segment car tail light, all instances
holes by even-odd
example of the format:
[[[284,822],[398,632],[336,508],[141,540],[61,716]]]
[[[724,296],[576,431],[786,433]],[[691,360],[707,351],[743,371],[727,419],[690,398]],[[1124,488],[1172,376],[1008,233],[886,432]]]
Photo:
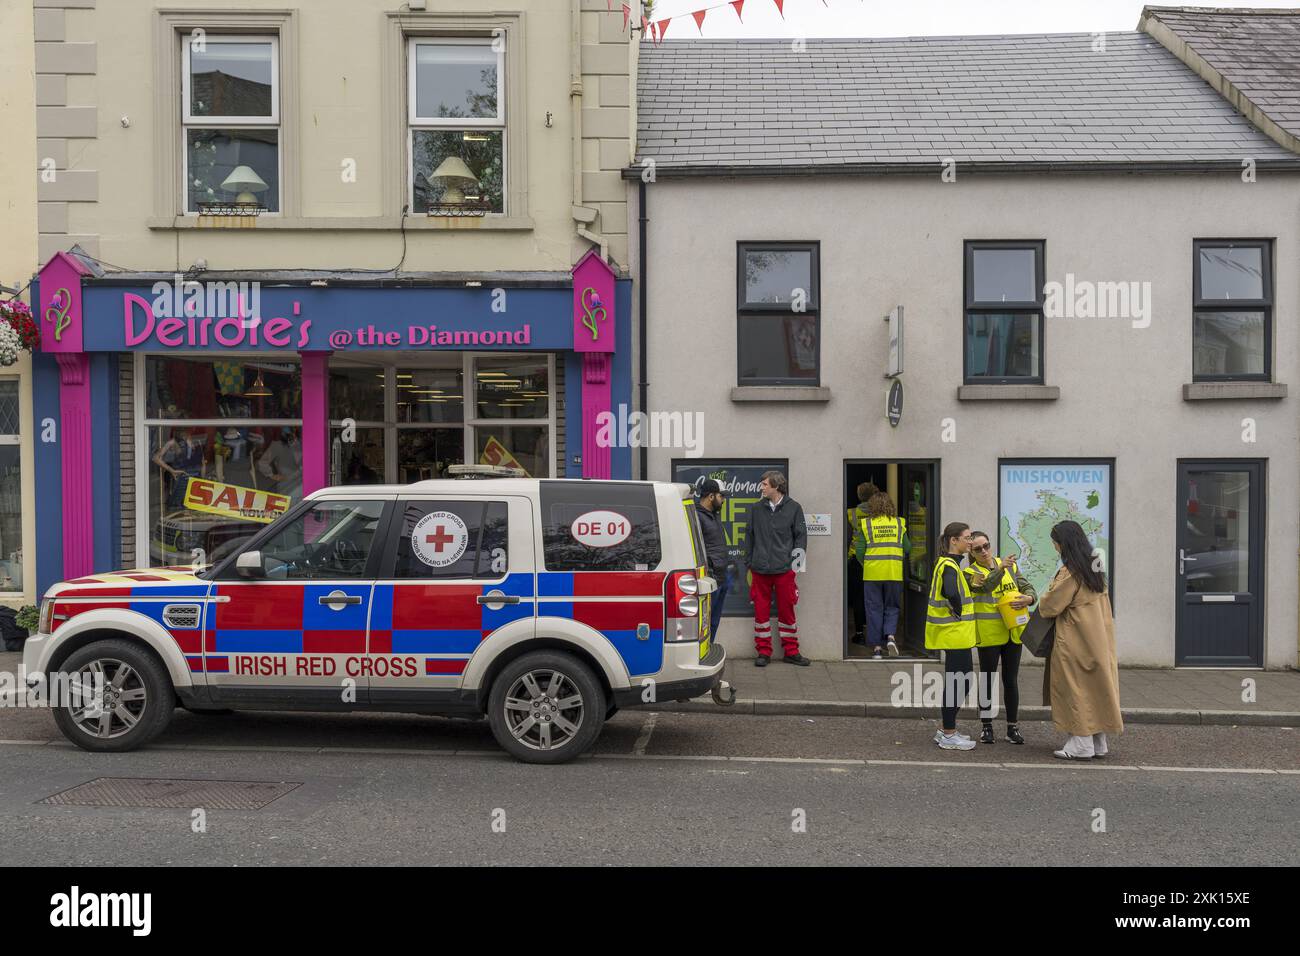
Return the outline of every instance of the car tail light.
[[[664,640],[673,642],[699,641],[699,615],[700,611],[699,582],[694,570],[670,572],[665,581],[664,607],[665,613]]]

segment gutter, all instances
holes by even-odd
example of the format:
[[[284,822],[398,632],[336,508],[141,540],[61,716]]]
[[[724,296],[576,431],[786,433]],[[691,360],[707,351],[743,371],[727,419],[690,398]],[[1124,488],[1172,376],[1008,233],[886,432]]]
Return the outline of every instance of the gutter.
[[[989,175],[1160,174],[1171,173],[1230,174],[1239,175],[1243,169],[1242,160],[1131,161],[1102,162],[1096,161],[1013,161],[1009,162],[967,161],[955,158],[958,177],[973,174]],[[768,164],[764,165],[672,165],[660,162],[655,167],[656,179],[731,178],[854,176],[936,176],[943,168],[940,161],[923,163]],[[1293,157],[1254,160],[1255,168],[1261,171],[1300,172],[1300,155]],[[641,175],[642,167],[630,165],[621,171],[621,178],[629,181]]]

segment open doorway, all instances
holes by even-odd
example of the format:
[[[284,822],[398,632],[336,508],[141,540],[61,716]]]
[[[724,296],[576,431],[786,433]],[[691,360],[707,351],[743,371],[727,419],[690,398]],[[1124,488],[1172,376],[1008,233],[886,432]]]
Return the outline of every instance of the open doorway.
[[[862,569],[852,551],[852,531],[862,516],[857,510],[868,484],[891,496],[900,517],[905,519],[909,547],[904,556],[903,589],[896,639],[902,657],[927,658],[924,639],[928,590],[935,556],[938,515],[938,461],[847,459],[844,463],[843,507],[841,513],[846,524],[846,552],[844,566],[844,657],[848,660],[872,658],[872,648],[854,641],[865,626]]]

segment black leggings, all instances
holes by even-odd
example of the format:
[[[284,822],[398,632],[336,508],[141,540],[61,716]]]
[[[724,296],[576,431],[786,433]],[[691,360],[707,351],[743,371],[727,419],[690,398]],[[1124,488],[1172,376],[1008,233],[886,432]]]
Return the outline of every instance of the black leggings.
[[[986,723],[992,723],[992,702],[994,676],[1001,662],[1002,679],[1002,695],[1008,724],[1017,724],[1019,699],[1018,682],[1018,669],[1020,664],[1022,645],[1009,640],[1005,645],[977,648],[980,673],[978,687],[981,720]]]
[[[944,651],[945,672],[943,704],[941,709],[942,725],[944,730],[955,729],[957,712],[961,703],[968,697],[974,676],[971,649],[948,649]]]

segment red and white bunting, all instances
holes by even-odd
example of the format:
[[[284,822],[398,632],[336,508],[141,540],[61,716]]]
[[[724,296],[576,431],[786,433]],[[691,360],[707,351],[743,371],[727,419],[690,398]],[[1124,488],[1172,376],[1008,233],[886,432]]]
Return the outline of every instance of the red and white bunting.
[[[630,6],[627,2],[622,4],[623,22],[623,30],[627,31],[630,13]]]
[[[671,23],[688,14],[683,13],[670,16],[653,22],[642,14],[641,20],[642,40],[648,38],[657,43],[662,42]],[[739,21],[743,23],[743,8],[746,0],[725,0],[690,12],[689,16],[694,20],[701,35],[707,14],[728,5],[733,8]],[[627,29],[631,10],[629,2],[623,2],[622,7],[624,18],[624,29]],[[784,8],[785,0],[773,0],[779,16],[784,20]],[[824,6],[830,7],[828,0],[822,0]],[[612,4],[612,0],[607,0],[607,4]]]

